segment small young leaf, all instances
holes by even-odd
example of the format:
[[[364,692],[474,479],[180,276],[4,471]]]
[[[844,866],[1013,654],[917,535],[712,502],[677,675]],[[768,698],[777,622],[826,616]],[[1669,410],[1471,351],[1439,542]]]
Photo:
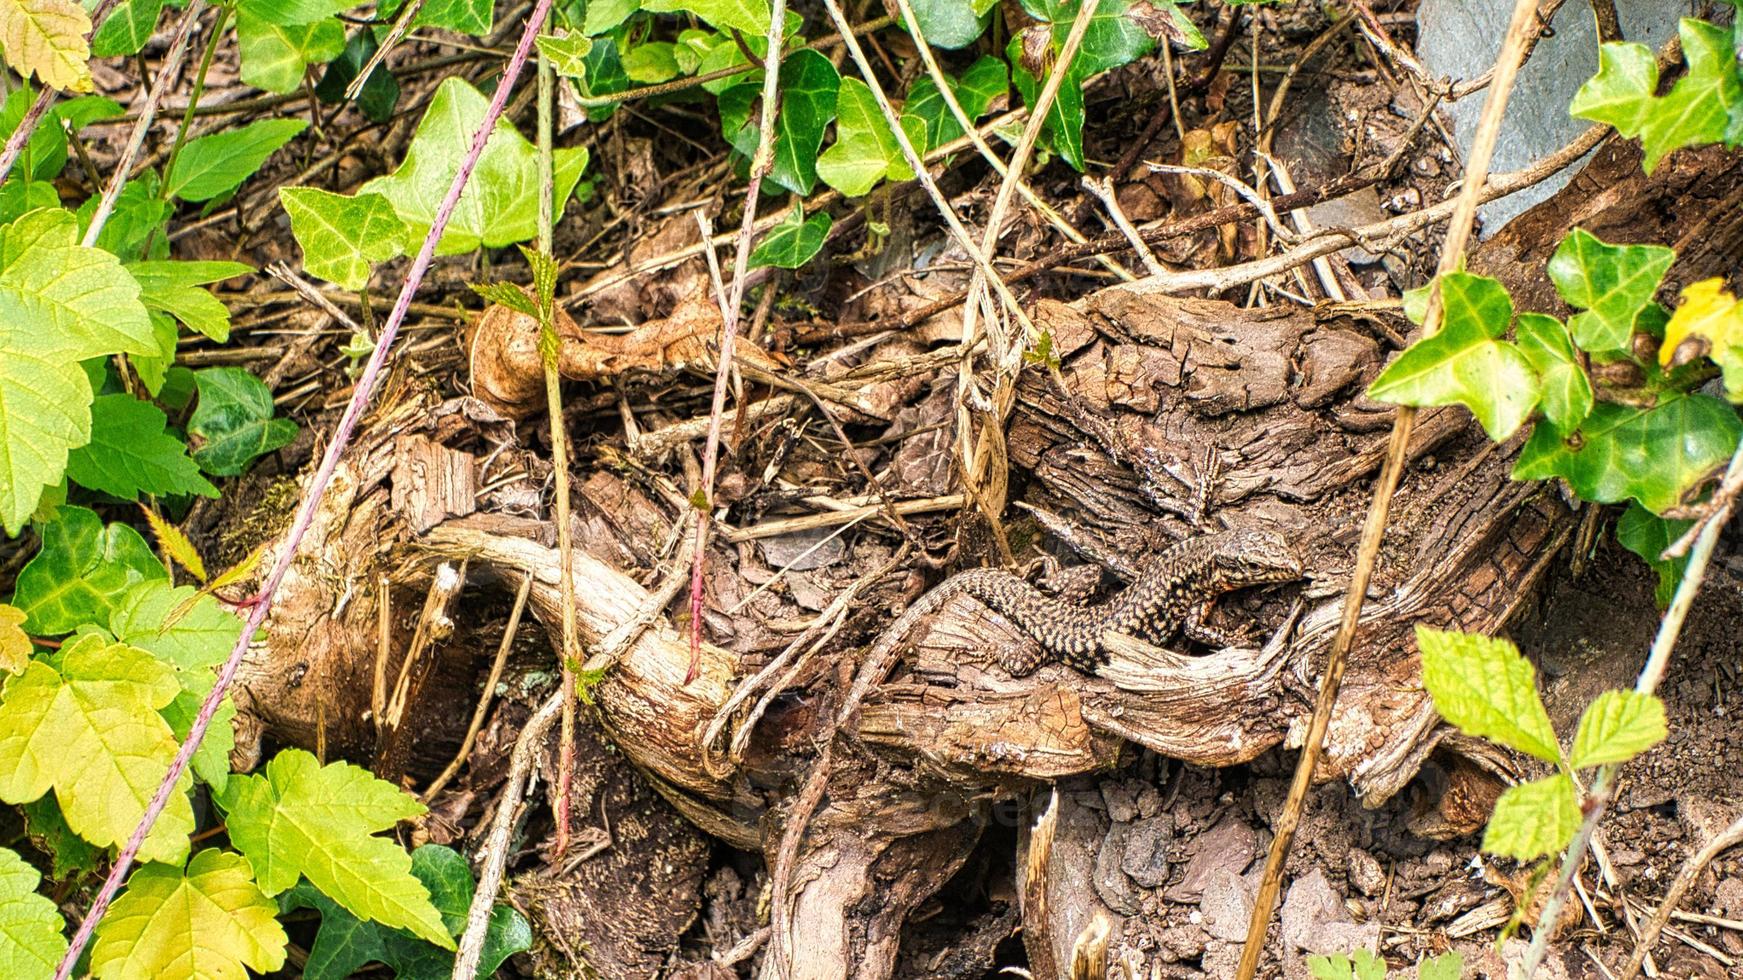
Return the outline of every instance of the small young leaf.
[[[556,35],[541,34],[535,40],[538,50],[551,64],[552,68],[557,74],[579,79],[586,76],[586,59],[595,44],[590,37],[575,32]],[[590,16],[594,5],[590,3],[588,9]]]
[[[307,65],[329,62],[343,53],[346,43],[344,26],[332,17],[312,22],[294,25],[279,24],[243,9],[238,12],[236,24],[237,45],[241,63],[240,76],[244,82],[270,92],[284,94],[295,91],[302,82]]]
[[[378,193],[360,193],[353,196],[340,195],[314,187],[284,187],[279,190],[280,200],[289,215],[293,234],[303,251],[305,271],[351,291],[361,290],[367,285],[374,263],[385,261],[404,253],[407,229],[387,199]]]
[[[63,934],[65,924],[53,900],[36,893],[40,877],[38,871],[11,849],[0,848],[0,975],[17,978],[50,977],[69,944]]]
[[[1681,503],[1685,493],[1711,476],[1732,455],[1743,429],[1735,409],[1717,398],[1697,393],[1683,396],[1662,395],[1658,405],[1647,407],[1628,406],[1598,401],[1573,440],[1551,423],[1539,424],[1521,450],[1512,474],[1515,479],[1564,478],[1584,500],[1609,504],[1634,498],[1655,514]]]
[[[1567,329],[1554,317],[1536,313],[1519,314],[1516,327],[1517,345],[1539,377],[1542,409],[1550,422],[1567,431],[1577,426],[1589,415],[1594,398],[1591,382],[1579,361]]]
[[[1681,578],[1687,563],[1687,556],[1674,560],[1664,560],[1661,556],[1666,549],[1686,532],[1693,522],[1688,520],[1669,520],[1653,514],[1634,501],[1617,521],[1616,533],[1618,542],[1644,560],[1656,572],[1658,581],[1655,591],[1655,603],[1661,609],[1667,607]]]
[[[780,222],[771,228],[749,257],[749,268],[753,269],[770,266],[786,269],[796,269],[810,261],[822,248],[832,223],[831,215],[822,210],[808,219],[804,219],[802,206],[796,205],[792,211]]]
[[[1423,960],[1417,967],[1417,980],[1462,980],[1464,962],[1461,954],[1454,950],[1443,954]]]
[[[99,515],[84,507],[62,506],[52,521],[40,526],[41,549],[19,573],[13,603],[28,614],[25,631],[38,636],[66,634],[88,623],[106,623],[114,607],[137,582],[165,579],[168,574],[139,533],[126,524],[114,523],[105,528]]]
[[[1443,307],[1442,328],[1436,334],[1416,342],[1383,370],[1369,388],[1368,395],[1382,401],[1415,406],[1462,404],[1472,411],[1492,440],[1505,441],[1528,418],[1539,397],[1538,380],[1529,360],[1516,346],[1501,339],[1512,318],[1512,303],[1504,287],[1496,280],[1460,272],[1444,275],[1441,284]]]
[[[183,146],[166,178],[165,193],[186,201],[205,201],[233,190],[256,172],[273,153],[307,128],[307,121],[299,119],[262,119],[239,128],[196,138]]]
[[[189,434],[204,441],[194,452],[194,458],[206,472],[220,476],[240,475],[255,458],[283,447],[295,439],[297,428],[291,420],[273,417],[274,407],[271,391],[257,378],[242,368],[218,367],[196,371],[199,399],[188,425]]]
[[[167,522],[152,509],[142,506],[141,509],[161,549],[169,558],[192,574],[199,581],[203,583],[207,577],[201,557],[192,543],[180,529]]]
[[[139,52],[155,30],[165,0],[120,0],[91,37],[91,56],[99,58],[131,56]]]
[[[140,494],[192,494],[216,499],[219,490],[202,477],[184,442],[166,433],[167,416],[154,405],[124,393],[97,396],[92,405],[92,434],[89,443],[69,453],[66,475],[79,484],[127,500],[136,500]]]
[[[10,66],[27,80],[33,73],[51,88],[82,92],[92,91],[92,80],[88,64],[90,53],[86,39],[92,28],[90,18],[76,0],[8,0],[0,3],[0,52]]]
[[[185,869],[163,864],[145,864],[131,874],[126,888],[97,927],[91,951],[91,975],[98,980],[129,980],[140,977],[179,976],[203,978],[243,977],[245,967],[267,974],[284,966],[288,937],[276,919],[277,905],[257,888],[247,858],[211,847],[196,854]]]
[[[216,797],[226,812],[231,841],[251,860],[263,891],[275,895],[293,886],[301,875],[355,916],[408,930],[443,949],[453,950],[454,942],[424,884],[410,874],[411,858],[394,840],[373,835],[403,820],[422,814],[426,808],[401,790],[346,762],[322,765],[307,751],[286,749],[270,760],[263,774],[231,777],[227,790]]]
[[[1508,788],[1499,798],[1484,834],[1482,849],[1486,853],[1527,861],[1560,851],[1571,842],[1580,822],[1580,813],[1572,780],[1566,774],[1557,774],[1542,779]]]
[[[1610,690],[1599,694],[1582,713],[1570,756],[1570,764],[1577,769],[1627,761],[1664,740],[1668,734],[1663,702],[1654,695],[1624,690]]]
[[[1743,305],[1726,287],[1723,279],[1715,277],[1688,285],[1682,291],[1681,302],[1666,325],[1664,339],[1659,352],[1659,363],[1663,366],[1685,363],[1704,353],[1722,368],[1727,398],[1733,402],[1743,402]]]
[[[637,45],[623,54],[624,70],[631,80],[644,85],[661,83],[677,77],[680,71],[674,52],[675,48],[673,42],[650,41]]]
[[[489,303],[501,305],[530,317],[538,317],[537,304],[524,288],[512,282],[497,282],[471,286],[472,290]]]
[[[1594,353],[1626,349],[1638,314],[1648,305],[1676,254],[1672,248],[1653,245],[1611,245],[1578,227],[1563,240],[1547,265],[1547,273],[1566,302],[1587,311],[1571,317],[1568,326],[1575,342],[1586,351]]]
[[[1416,635],[1422,659],[1423,682],[1441,716],[1467,734],[1484,737],[1548,762],[1556,763],[1561,758],[1553,728],[1535,687],[1535,669],[1508,640],[1472,634],[1440,631],[1418,625]]]
[[[179,689],[171,670],[144,651],[88,633],[61,650],[58,668],[38,659],[6,682],[0,708],[0,801],[27,803],[54,789],[68,824],[76,834],[99,846],[119,844],[131,835],[178,751],[177,741],[157,710],[172,701]],[[180,861],[187,853],[194,820],[187,792],[192,780],[186,774],[138,854],[146,861]]]
[[[21,627],[27,617],[24,611],[10,605],[0,604],[0,673],[13,674],[21,672],[30,661],[33,648],[29,637]]]

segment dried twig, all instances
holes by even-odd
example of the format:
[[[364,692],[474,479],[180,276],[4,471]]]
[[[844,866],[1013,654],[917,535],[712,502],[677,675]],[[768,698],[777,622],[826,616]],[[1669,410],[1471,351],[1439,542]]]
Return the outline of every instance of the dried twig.
[[[509,653],[512,648],[529,595],[533,577],[531,573],[524,573],[494,659],[472,718],[455,757],[443,771],[424,791],[419,798],[427,804],[450,782],[468,758],[492,701]]]

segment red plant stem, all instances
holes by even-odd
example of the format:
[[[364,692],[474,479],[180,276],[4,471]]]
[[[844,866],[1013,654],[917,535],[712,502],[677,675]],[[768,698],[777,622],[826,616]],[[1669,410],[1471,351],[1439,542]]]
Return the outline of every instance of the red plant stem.
[[[175,786],[199,747],[251,641],[267,617],[274,596],[290,566],[340,460],[376,388],[398,330],[434,256],[435,249],[514,87],[552,0],[537,0],[519,43],[496,88],[483,121],[438,209],[371,355],[355,385],[352,396],[305,494],[290,532],[252,608],[241,633],[189,733],[140,822],[122,850],[56,971],[56,980],[68,980],[94,930],[124,880],[143,841],[175,791]]]
[[[45,86],[34,103],[26,112],[0,152],[0,183],[4,182],[12,167],[56,96],[57,90]],[[91,13],[94,35],[97,27],[119,0],[103,0]]]

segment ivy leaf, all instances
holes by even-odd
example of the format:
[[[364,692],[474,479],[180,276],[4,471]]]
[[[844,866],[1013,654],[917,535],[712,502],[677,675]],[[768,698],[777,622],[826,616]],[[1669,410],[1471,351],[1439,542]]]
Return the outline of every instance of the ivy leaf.
[[[360,193],[351,197],[312,187],[281,187],[279,197],[290,218],[293,233],[303,251],[306,272],[352,291],[362,290],[368,283],[373,264],[403,255],[407,229],[387,199],[378,193]]]
[[[357,919],[306,882],[300,882],[279,899],[284,912],[308,907],[319,911],[322,921],[303,969],[305,980],[345,980],[372,962],[386,964],[400,980],[438,980],[452,974],[454,956],[406,932]],[[425,885],[448,930],[456,936],[463,927],[476,885],[465,857],[442,845],[424,844],[411,853],[411,873]],[[476,974],[489,977],[510,954],[531,949],[532,935],[528,921],[510,905],[500,904],[493,907]]]
[[[1048,146],[1076,170],[1085,170],[1082,141],[1082,130],[1085,118],[1083,87],[1087,80],[1074,61],[1059,89],[1055,99],[1043,121],[1042,136]],[[1007,47],[1007,58],[1013,66],[1011,80],[1027,105],[1034,106],[1044,82],[1022,67],[1022,50],[1023,36],[1012,37]]]
[[[1156,41],[1133,19],[1133,0],[1102,0],[1096,7],[1085,30],[1079,51],[1068,71],[1068,80],[1086,80],[1091,76],[1132,62],[1153,50]],[[1081,5],[1081,0],[1024,0],[1023,7],[1033,17],[1051,26],[1053,51],[1062,50]]]
[[[237,45],[241,63],[240,76],[244,82],[272,93],[285,94],[295,91],[301,85],[307,65],[329,62],[343,53],[346,43],[345,30],[338,20],[331,18],[295,25],[281,24],[243,9],[238,12],[236,24]]]
[[[1743,304],[1727,290],[1723,279],[1716,277],[1691,284],[1683,289],[1680,304],[1665,326],[1665,335],[1658,356],[1661,367],[1685,363],[1699,356],[1708,356],[1722,368],[1727,397],[1733,402],[1743,402]]]
[[[1664,156],[1681,147],[1724,141],[1736,145],[1743,133],[1733,131],[1732,115],[1743,111],[1743,81],[1727,28],[1692,18],[1679,20],[1679,34],[1688,68],[1683,77],[1663,97],[1655,96],[1659,76],[1652,51],[1636,42],[1611,42],[1600,46],[1600,71],[1580,88],[1570,105],[1571,115],[1613,125],[1624,136],[1641,138],[1646,173],[1651,173]]]
[[[771,228],[749,257],[748,267],[752,269],[770,266],[786,269],[796,269],[810,261],[821,250],[832,223],[831,215],[822,210],[808,219],[804,218],[802,206],[796,204],[791,212]]]
[[[308,127],[305,119],[261,119],[239,129],[229,130],[197,138],[185,144],[166,177],[165,193],[187,201],[205,201],[233,190],[255,173],[270,155]]]
[[[411,27],[432,27],[451,30],[476,37],[490,34],[493,23],[493,0],[428,0],[411,21]],[[385,18],[395,17],[404,5],[400,0],[392,0],[381,5],[381,16]]]
[[[680,71],[675,55],[675,45],[671,42],[653,41],[636,45],[623,55],[623,66],[628,77],[639,84],[655,84],[669,80],[679,75]]]
[[[1572,429],[1586,418],[1592,407],[1594,395],[1590,380],[1579,362],[1567,329],[1554,317],[1536,313],[1522,313],[1518,318],[1516,329],[1517,345],[1539,377],[1542,409],[1550,422],[1564,429]]]
[[[86,39],[92,28],[90,18],[76,0],[0,0],[0,52],[9,66],[27,79],[34,73],[44,84],[54,88],[79,92],[91,92],[92,82],[88,64],[90,53]]]
[[[624,22],[632,14],[641,8],[640,0],[588,0],[580,33],[588,37],[594,37],[611,30]]]
[[[1671,520],[1654,515],[1636,502],[1632,502],[1617,521],[1616,534],[1618,542],[1644,560],[1656,573],[1655,604],[1661,609],[1668,606],[1686,567],[1687,557],[1674,560],[1665,560],[1662,553],[1686,532],[1693,522],[1688,520]]]
[[[723,32],[736,29],[746,35],[766,38],[770,28],[771,9],[767,0],[643,0],[642,9],[657,13],[689,12]]]
[[[228,341],[230,317],[228,308],[208,290],[198,287],[254,272],[254,267],[242,263],[226,261],[199,261],[162,260],[129,263],[126,267],[140,285],[142,302],[148,309],[170,314],[192,329],[220,343]]]
[[[927,42],[935,48],[958,49],[974,43],[983,33],[990,15],[991,4],[978,3],[971,0],[913,0],[914,17]]]
[[[929,75],[923,75],[915,80],[903,105],[902,114],[905,130],[910,117],[920,120],[924,127],[924,141],[916,146],[923,152],[929,152],[962,136],[964,132]],[[959,79],[946,78],[964,113],[971,121],[976,120],[987,111],[993,99],[1005,92],[1008,84],[1008,73],[1004,62],[990,55],[983,56],[967,69]]]
[[[1570,764],[1577,769],[1627,761],[1664,740],[1668,734],[1665,709],[1662,701],[1654,695],[1622,690],[1609,690],[1598,695],[1582,713],[1570,756]]]
[[[1416,635],[1422,659],[1423,682],[1441,716],[1467,734],[1486,738],[1553,764],[1560,760],[1560,751],[1551,723],[1535,688],[1535,668],[1507,640],[1466,633],[1440,631],[1418,625]]]
[[[438,247],[438,254],[468,253],[481,245],[495,248],[530,239],[537,234],[539,183],[536,149],[505,119],[499,119]],[[362,192],[376,192],[388,199],[415,239],[425,235],[479,124],[486,114],[489,100],[462,79],[450,76],[441,83],[398,169],[363,185]],[[553,161],[554,196],[558,220],[588,160],[586,148],[555,149]]]
[[[15,674],[21,672],[30,660],[33,648],[29,637],[22,627],[27,615],[24,611],[10,605],[0,604],[0,672]]]
[[[263,974],[280,969],[285,964],[288,936],[276,919],[277,905],[257,888],[247,858],[211,847],[196,854],[186,868],[157,864],[143,865],[129,877],[126,889],[96,928],[91,954],[91,975],[98,980],[164,976],[186,977],[192,980],[228,980],[245,976],[244,966]]]
[[[111,11],[92,36],[90,42],[91,56],[101,58],[131,56],[139,52],[154,32],[165,0],[122,0]]]
[[[40,526],[41,549],[19,573],[13,603],[27,613],[26,632],[39,636],[65,634],[87,623],[106,623],[117,602],[138,582],[165,579],[168,574],[139,533],[126,524],[114,523],[105,528],[98,514],[83,507],[62,506],[51,521]]]
[[[266,765],[264,775],[233,776],[218,801],[225,810],[232,842],[253,862],[262,889],[273,896],[293,886],[300,875],[355,916],[408,930],[446,950],[454,950],[454,942],[423,883],[410,874],[411,857],[392,839],[372,835],[425,812],[424,806],[395,786],[343,761],[323,766],[306,750],[284,749]]]
[[[869,87],[858,78],[841,77],[837,100],[837,140],[817,161],[817,174],[828,184],[848,197],[864,196],[880,179],[907,180],[914,176],[892,130],[883,116]],[[916,147],[923,144],[925,125],[920,119],[902,119],[904,132]]]
[[[218,498],[219,490],[203,478],[182,441],[166,433],[167,416],[154,405],[124,393],[98,396],[91,405],[92,433],[89,443],[69,453],[66,475],[79,484],[126,500],[136,500],[141,493],[157,495],[187,494]]]
[[[6,682],[0,706],[0,798],[10,803],[29,803],[53,788],[70,829],[99,847],[119,844],[130,837],[179,748],[168,724],[156,712],[175,698],[178,687],[170,669],[144,651],[88,633],[61,651],[58,668],[39,660]],[[139,850],[142,860],[176,862],[187,855],[194,819],[186,791],[192,780],[184,773],[168,805]]]
[[[1580,822],[1580,813],[1572,780],[1565,773],[1508,788],[1498,800],[1484,834],[1482,850],[1491,854],[1527,861],[1558,852],[1571,842]]]
[[[1655,514],[1681,503],[1685,493],[1706,478],[1731,457],[1743,429],[1735,410],[1719,399],[1697,393],[1686,395],[1662,395],[1658,405],[1642,408],[1599,401],[1579,430],[1571,437],[1549,422],[1538,425],[1523,447],[1512,474],[1515,479],[1564,478],[1584,500],[1605,504],[1634,498]]]
[[[534,40],[539,51],[551,64],[554,71],[558,74],[579,79],[586,74],[585,59],[594,46],[593,39],[583,34],[566,32],[559,34],[540,34]],[[594,5],[590,4],[588,9],[590,15]]]
[[[51,977],[69,944],[63,934],[64,922],[53,900],[36,893],[41,874],[14,851],[0,847],[0,975],[17,978]]]
[[[1568,326],[1575,342],[1584,350],[1595,352],[1626,349],[1637,316],[1650,302],[1676,254],[1672,248],[1653,245],[1611,245],[1578,227],[1563,240],[1547,265],[1547,272],[1565,301],[1586,311],[1571,318]]]
[[[323,102],[336,104],[346,101],[346,90],[380,47],[374,31],[367,26],[352,32],[342,53],[328,63],[314,91]],[[392,72],[383,65],[377,68],[363,84],[355,99],[357,106],[370,121],[385,123],[391,119],[400,96],[400,87]]]
[[[781,102],[776,118],[772,166],[767,178],[784,188],[802,195],[809,194],[817,178],[818,152],[827,123],[835,117],[840,76],[828,59],[816,52],[805,48],[788,56],[782,65],[780,76]],[[718,104],[723,133],[736,150],[746,158],[754,157],[759,140],[758,123],[752,112],[761,95],[761,82],[749,82],[732,86],[720,94]]]
[[[1440,332],[1414,343],[1382,371],[1369,388],[1368,396],[1393,403],[1418,406],[1460,404],[1470,409],[1493,441],[1504,441],[1528,418],[1539,397],[1538,378],[1525,354],[1502,338],[1512,318],[1512,303],[1504,287],[1496,280],[1456,271],[1442,277],[1443,320]]]
[[[354,6],[352,0],[238,0],[237,11],[281,25],[303,25],[327,19]]]
[[[287,419],[273,417],[274,407],[271,391],[257,378],[242,368],[218,367],[195,371],[199,400],[188,424],[189,434],[202,441],[192,456],[207,473],[220,476],[239,476],[254,459],[289,444],[296,436],[296,424]]]

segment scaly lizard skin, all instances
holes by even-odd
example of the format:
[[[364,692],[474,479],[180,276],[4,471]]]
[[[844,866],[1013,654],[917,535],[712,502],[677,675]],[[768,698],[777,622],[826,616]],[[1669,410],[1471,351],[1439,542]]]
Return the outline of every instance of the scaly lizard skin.
[[[1040,645],[1041,652],[997,650],[993,657],[1013,676],[1024,676],[1053,659],[1090,674],[1107,661],[1101,638],[1108,632],[1123,633],[1154,644],[1164,644],[1183,631],[1194,632],[1198,610],[1221,594],[1256,585],[1292,581],[1303,576],[1302,562],[1282,536],[1266,530],[1234,530],[1201,535],[1183,540],[1146,561],[1134,583],[1103,604],[1085,607],[1047,596],[1021,577],[1000,569],[972,569],[951,577],[914,603],[875,643],[865,663],[882,663],[920,619],[935,612],[957,595],[970,595],[1009,618]]]

